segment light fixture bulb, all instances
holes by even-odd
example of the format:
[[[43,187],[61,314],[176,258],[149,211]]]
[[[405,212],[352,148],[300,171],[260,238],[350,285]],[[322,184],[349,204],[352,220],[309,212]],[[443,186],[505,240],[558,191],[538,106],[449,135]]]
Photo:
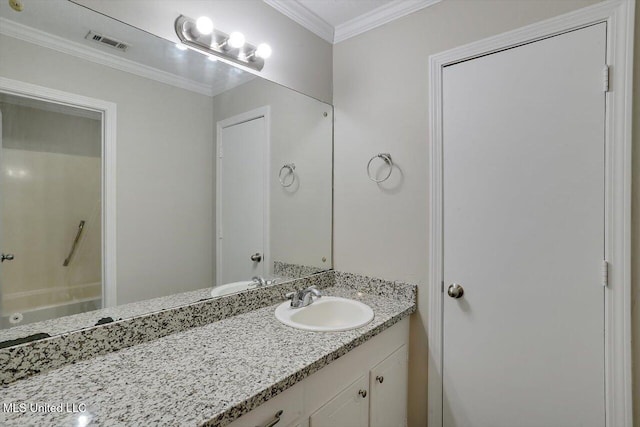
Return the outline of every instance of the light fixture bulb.
[[[233,48],[241,48],[245,43],[245,38],[243,34],[239,32],[232,32],[229,36],[227,43]]]
[[[262,43],[258,45],[256,50],[255,53],[256,56],[262,58],[262,59],[266,59],[270,57],[272,53],[272,49],[269,45],[265,43]]]
[[[182,51],[184,51],[188,49],[188,47],[183,44],[179,43],[177,43],[176,42],[175,47],[178,49]]]
[[[204,35],[208,35],[212,33],[213,31],[214,26],[212,21],[209,17],[205,16],[200,16],[196,21],[196,29],[200,34]]]

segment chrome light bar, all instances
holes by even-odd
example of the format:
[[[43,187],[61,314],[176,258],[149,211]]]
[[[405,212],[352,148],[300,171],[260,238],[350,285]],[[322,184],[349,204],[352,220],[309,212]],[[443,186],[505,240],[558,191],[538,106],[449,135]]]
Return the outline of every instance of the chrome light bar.
[[[222,58],[233,63],[259,71],[264,67],[264,59],[256,55],[257,47],[248,43],[244,43],[241,47],[237,48],[232,46],[229,42],[230,36],[227,34],[214,28],[210,34],[203,34],[198,31],[196,27],[196,20],[182,15],[175,20],[175,30],[178,37],[184,45],[195,50],[208,55]]]

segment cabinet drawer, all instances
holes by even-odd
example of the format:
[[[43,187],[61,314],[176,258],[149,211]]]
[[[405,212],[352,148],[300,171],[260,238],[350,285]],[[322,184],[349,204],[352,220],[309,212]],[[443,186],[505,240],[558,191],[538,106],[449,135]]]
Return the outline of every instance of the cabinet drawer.
[[[299,383],[259,406],[230,424],[229,427],[261,427],[269,425],[269,423],[278,420],[273,426],[276,427],[287,427],[296,423],[302,414],[303,402],[302,384]],[[277,417],[275,416],[281,411],[283,412]]]

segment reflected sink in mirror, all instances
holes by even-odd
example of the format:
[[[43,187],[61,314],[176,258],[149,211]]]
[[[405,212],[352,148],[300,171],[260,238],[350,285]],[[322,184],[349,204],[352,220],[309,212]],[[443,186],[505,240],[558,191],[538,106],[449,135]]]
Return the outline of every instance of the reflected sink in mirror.
[[[311,331],[322,331],[326,332],[335,331],[345,331],[361,327],[371,322],[374,317],[374,312],[369,306],[359,301],[338,297],[325,296],[314,300],[312,304],[302,308],[292,308],[289,301],[285,301],[276,308],[275,315],[278,320],[286,325],[299,329]]]

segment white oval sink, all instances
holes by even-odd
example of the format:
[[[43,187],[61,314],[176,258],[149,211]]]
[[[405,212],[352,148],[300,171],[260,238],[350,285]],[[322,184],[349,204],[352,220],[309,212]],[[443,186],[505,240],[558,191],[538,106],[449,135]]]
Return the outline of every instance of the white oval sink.
[[[211,292],[211,297],[216,297],[226,295],[243,291],[251,288],[256,286],[256,282],[252,281],[239,281],[235,282],[226,284],[219,286],[214,287]]]
[[[337,297],[326,296],[314,300],[311,305],[301,308],[290,308],[290,301],[285,301],[276,308],[275,315],[278,320],[287,325],[299,329],[314,331],[343,331],[357,328],[365,325],[372,321],[374,314],[373,310],[367,305],[359,301]]]

